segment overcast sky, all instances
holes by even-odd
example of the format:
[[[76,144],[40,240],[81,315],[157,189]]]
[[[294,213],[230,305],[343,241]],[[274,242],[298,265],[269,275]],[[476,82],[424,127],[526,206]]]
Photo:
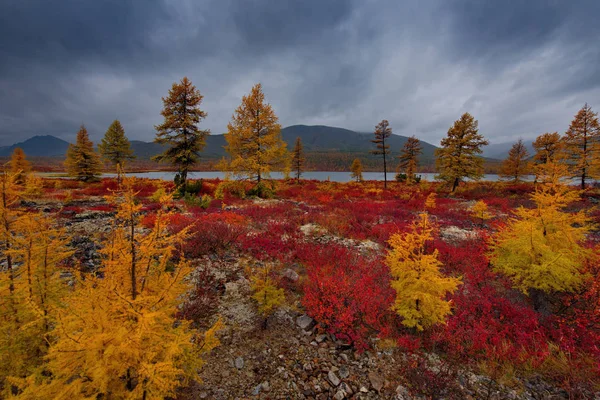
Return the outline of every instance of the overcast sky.
[[[468,110],[479,120],[480,132],[493,142],[507,142],[521,137],[528,139],[547,131],[564,132],[575,113],[586,102],[600,111],[600,0],[386,0],[243,0],[188,1],[168,0],[0,0],[0,144],[10,144],[37,135],[51,134],[72,142],[80,124],[85,123],[93,140],[98,141],[115,118],[121,121],[129,138],[150,141],[154,138],[154,125],[161,122],[162,100],[173,83],[187,75],[205,97],[200,107],[209,114],[201,125],[215,134],[223,133],[233,112],[252,85],[260,81],[283,126],[297,124],[334,126],[370,132],[381,119],[388,119],[394,132],[438,144],[452,123]]]

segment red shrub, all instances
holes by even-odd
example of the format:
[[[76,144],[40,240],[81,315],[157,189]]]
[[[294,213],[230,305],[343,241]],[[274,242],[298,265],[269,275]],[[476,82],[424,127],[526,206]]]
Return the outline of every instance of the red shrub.
[[[389,285],[390,278],[388,269],[383,263],[364,259],[348,249],[335,245],[313,247],[311,254],[304,254],[308,278],[304,291],[302,302],[308,314],[314,318],[322,328],[349,342],[359,349],[367,349],[369,336],[387,332],[389,320],[392,316],[389,310],[396,294]]]

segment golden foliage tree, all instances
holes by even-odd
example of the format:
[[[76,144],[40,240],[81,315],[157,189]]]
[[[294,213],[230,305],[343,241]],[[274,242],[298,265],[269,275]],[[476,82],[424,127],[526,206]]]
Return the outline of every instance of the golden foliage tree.
[[[581,178],[581,190],[585,189],[586,180],[600,178],[600,125],[598,120],[597,113],[593,112],[590,106],[586,103],[576,115],[564,136],[565,150],[569,165],[572,178],[573,177]]]
[[[363,173],[363,167],[361,162],[360,159],[356,158],[357,159],[354,159],[350,169],[351,169],[351,178],[356,180],[356,182],[359,182],[363,180],[362,171]]]
[[[56,228],[54,219],[41,214],[23,214],[13,223],[14,241],[9,254],[19,266],[14,277],[15,305],[19,321],[15,325],[2,321],[2,336],[4,340],[0,339],[0,355],[5,369],[0,366],[0,382],[6,379],[5,393],[25,383],[27,375],[43,373],[43,358],[52,340],[52,328],[55,324],[56,311],[61,305],[61,298],[67,288],[60,276],[62,262],[73,253],[67,246],[69,239],[64,229]],[[10,331],[11,335],[3,335]]]
[[[258,311],[263,317],[263,329],[266,328],[268,317],[274,313],[285,301],[285,294],[283,289],[277,287],[276,282],[272,275],[274,271],[272,264],[266,263],[260,266],[255,266],[250,272],[250,283],[253,294],[253,299],[258,303]]]
[[[25,182],[26,178],[31,171],[31,165],[27,159],[24,152],[21,148],[17,147],[13,151],[10,162],[11,173],[14,177],[16,183],[21,184]]]
[[[265,98],[260,82],[251,88],[251,92],[247,96],[243,96],[241,105],[237,108],[228,127],[228,132],[224,135],[227,142],[226,149],[231,158],[230,162],[222,167],[234,174],[254,179],[260,184],[262,177],[268,177],[270,172],[274,170],[284,170],[288,169],[289,158],[285,143],[281,136],[281,127],[271,105],[265,102]]]
[[[296,139],[294,148],[292,154],[292,168],[296,176],[296,179],[299,181],[302,174],[304,170],[305,158],[302,141],[300,137],[297,137]]]
[[[444,322],[446,317],[451,311],[451,303],[445,299],[447,294],[452,293],[456,290],[462,280],[450,277],[444,277],[440,271],[442,264],[438,259],[438,251],[428,252],[426,248],[427,242],[433,239],[434,226],[429,220],[427,213],[422,213],[413,223],[409,232],[393,234],[389,241],[391,248],[386,257],[387,264],[390,268],[392,279],[391,285],[396,292],[396,298],[393,308],[403,319],[403,325],[421,330],[430,327],[435,324]]]
[[[487,204],[483,200],[479,200],[469,209],[470,213],[476,218],[480,220],[481,225],[483,225],[486,220],[493,218],[493,216],[489,211]]]
[[[511,148],[507,158],[502,163],[499,173],[501,178],[510,180],[514,183],[521,181],[521,178],[528,174],[530,170],[530,164],[527,160],[529,157],[529,153],[522,139],[519,139]]]
[[[98,148],[103,158],[107,161],[115,165],[118,176],[118,181],[121,182],[121,173],[126,162],[134,159],[135,157],[131,148],[129,140],[127,138],[123,127],[119,120],[115,120],[109,127],[99,145]]]
[[[187,235],[185,230],[175,235],[169,235],[166,222],[168,212],[158,210],[155,224],[148,234],[139,233],[139,205],[130,184],[126,180],[124,193],[111,199],[118,207],[115,224],[105,243],[102,266],[97,275],[79,275],[72,292],[64,301],[65,310],[59,314],[56,341],[50,348],[47,357],[50,376],[32,376],[24,383],[24,398],[69,398],[160,399],[175,395],[176,388],[190,379],[195,379],[203,363],[202,354],[219,344],[214,334],[221,326],[220,321],[203,335],[194,334],[188,321],[177,321],[174,315],[191,283],[186,277],[191,270],[189,263],[183,258],[174,259],[174,252]],[[163,207],[170,200],[163,197]]]
[[[585,211],[571,213],[564,211],[566,206],[579,198],[578,193],[572,190],[555,179],[552,183],[539,185],[531,197],[535,204],[534,209],[519,208],[516,213],[516,218],[512,218],[496,235],[492,241],[491,261],[495,270],[504,274],[511,279],[515,287],[526,293],[541,292],[570,292],[579,288],[585,278],[581,272],[584,262],[590,255],[590,251],[582,246],[586,234],[591,227],[589,219]],[[545,165],[555,164],[551,162]]]
[[[67,169],[67,173],[71,176],[82,181],[89,181],[97,179],[101,172],[102,166],[100,158],[94,149],[93,143],[89,138],[86,128],[82,125],[77,134],[76,143],[69,145],[66,156],[65,165]]]
[[[406,177],[406,182],[410,184],[415,181],[418,164],[418,158],[421,153],[422,155],[422,147],[420,142],[414,135],[408,138],[401,150],[399,158],[399,169],[405,173]]]
[[[536,178],[536,182],[540,182],[540,175],[544,174],[544,170],[547,169],[546,164],[553,162],[562,162],[564,158],[564,143],[561,139],[561,136],[556,132],[551,133],[545,133],[538,136],[532,145],[535,151],[533,158],[533,171]]]
[[[482,153],[481,147],[488,144],[484,137],[478,133],[478,121],[473,118],[469,113],[465,113],[453,125],[448,131],[447,136],[441,142],[442,147],[436,150],[436,168],[439,174],[437,178],[443,180],[452,185],[452,192],[457,188],[462,179],[469,178],[474,180],[481,179],[483,175],[483,159],[477,155]]]
[[[376,149],[371,151],[371,154],[378,155],[382,155],[383,159],[384,175],[384,188],[387,188],[387,156],[389,153],[389,144],[386,144],[386,139],[389,138],[392,133],[392,130],[387,120],[382,120],[378,125],[377,123],[374,133],[375,139],[370,141],[376,145]]]
[[[155,126],[157,132],[154,142],[169,146],[164,152],[152,159],[160,162],[165,161],[177,167],[178,171],[174,182],[185,189],[189,168],[199,161],[199,152],[205,148],[206,137],[211,133],[207,130],[200,130],[197,125],[208,115],[198,107],[203,98],[199,91],[186,76],[178,83],[174,83],[166,98],[162,98],[163,106],[161,114],[164,118],[163,124]]]

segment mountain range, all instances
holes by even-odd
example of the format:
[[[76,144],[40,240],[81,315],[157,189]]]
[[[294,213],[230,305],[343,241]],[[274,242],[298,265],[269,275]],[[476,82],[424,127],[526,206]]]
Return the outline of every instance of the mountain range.
[[[305,152],[367,152],[373,148],[371,141],[373,133],[361,133],[346,129],[326,126],[318,126],[294,125],[282,129],[282,139],[288,143],[288,149],[292,149],[296,138],[301,137]],[[54,136],[47,135],[43,136],[35,136],[24,141],[8,146],[0,147],[0,156],[10,156],[16,147],[21,147],[28,156],[37,157],[55,157],[64,156],[68,147],[69,143]],[[226,144],[224,134],[208,135],[202,156],[206,158],[219,158],[226,155],[224,147]],[[162,152],[163,146],[155,143],[136,140],[131,140],[131,146],[138,158],[145,159]],[[388,140],[392,153],[398,153],[406,141],[407,137],[393,134]],[[426,142],[422,142],[424,158],[431,158],[436,147]]]
[[[341,128],[318,125],[313,126],[301,125],[293,125],[282,129],[282,138],[288,145],[289,150],[293,149],[294,143],[297,137],[301,138],[307,158],[307,166],[314,169],[327,170],[347,170],[353,159],[360,158],[366,170],[380,169],[381,156],[371,155],[370,151],[374,149],[374,144],[370,141],[374,138],[373,133],[358,132]],[[61,158],[65,156],[69,143],[57,137],[46,135],[44,136],[35,136],[22,142],[7,146],[0,147],[0,157],[9,157],[16,147],[21,147],[28,157],[36,157]],[[226,142],[223,134],[209,135],[206,139],[206,145],[201,154],[201,159],[210,164],[227,155],[225,148]],[[131,146],[138,160],[148,160],[153,156],[163,152],[164,146],[156,143],[136,140],[131,140]],[[397,163],[396,159],[408,137],[393,134],[386,141],[390,146],[390,153],[389,164],[392,171]],[[419,159],[422,169],[432,169],[435,161],[434,153],[437,147],[429,143],[421,141],[423,152]],[[492,152],[486,151],[483,156],[497,158],[503,158],[503,152],[507,152],[512,144],[501,144],[494,147]]]

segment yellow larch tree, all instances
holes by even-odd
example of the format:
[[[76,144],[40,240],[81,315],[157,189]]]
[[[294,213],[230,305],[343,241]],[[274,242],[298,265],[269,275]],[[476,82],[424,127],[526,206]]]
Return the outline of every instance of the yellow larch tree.
[[[61,279],[62,262],[73,253],[68,247],[69,238],[64,229],[56,228],[54,219],[39,213],[21,215],[13,224],[14,240],[9,253],[17,266],[14,283],[15,296],[19,319],[16,330],[9,336],[0,341],[0,357],[3,361],[0,373],[0,382],[5,378],[7,383],[4,389],[6,394],[25,384],[27,376],[44,372],[43,359],[52,341],[53,335],[52,328],[55,324],[55,317],[67,288],[65,279]]]
[[[416,174],[418,166],[418,158],[422,153],[422,147],[420,141],[413,135],[407,139],[398,157],[399,161],[399,168],[406,176],[406,183],[411,184],[416,181]]]
[[[459,278],[443,276],[440,270],[442,264],[439,260],[437,248],[430,252],[426,248],[427,242],[433,240],[434,225],[429,221],[428,213],[421,213],[413,223],[409,232],[393,234],[389,241],[391,247],[385,259],[393,278],[390,286],[396,291],[396,300],[392,307],[403,319],[402,324],[408,327],[415,328],[420,331],[438,323],[443,323],[446,317],[451,311],[451,303],[446,298],[447,294],[453,293],[461,282]]]
[[[137,204],[131,184],[126,180],[124,194],[112,196],[111,201],[119,205],[113,229],[104,243],[102,265],[97,274],[78,276],[71,294],[64,299],[65,309],[59,316],[56,331],[56,340],[50,348],[47,356],[49,376],[31,376],[23,387],[22,397],[35,399],[58,398],[96,399],[100,397],[115,399],[161,399],[175,395],[176,388],[192,379],[197,379],[198,370],[203,365],[203,354],[217,345],[216,331],[222,326],[220,320],[202,335],[193,331],[188,321],[177,321],[174,314],[191,284],[187,277],[192,267],[182,256],[174,257],[176,249],[186,237],[186,230],[174,235],[169,235],[166,222],[169,212],[158,210],[154,227],[146,234],[140,233],[139,214],[141,205]],[[164,206],[168,200],[166,196],[162,201]]]
[[[274,270],[273,265],[269,263],[265,263],[260,266],[256,265],[248,270],[250,278],[250,285],[253,292],[252,298],[257,302],[259,312],[263,317],[263,330],[267,327],[268,317],[274,313],[285,301],[285,294],[284,289],[277,287],[273,274]]]
[[[483,159],[479,156],[482,152],[482,146],[489,144],[482,135],[478,133],[478,122],[470,113],[464,113],[459,120],[455,121],[452,127],[449,128],[446,138],[442,139],[440,148],[436,150],[436,168],[438,172],[437,178],[442,180],[450,184],[452,193],[464,178],[475,180],[481,179],[484,173],[483,166]]]
[[[581,184],[581,190],[585,189],[586,180],[600,178],[600,124],[598,120],[597,113],[593,112],[590,106],[586,103],[579,111],[574,118],[565,134],[563,140],[565,144],[565,152],[569,162],[569,167],[572,177],[580,178]]]
[[[547,177],[548,172],[556,168],[559,163],[565,165],[563,173],[565,177],[569,174],[564,160],[565,156],[564,151],[564,142],[556,131],[552,133],[545,133],[538,136],[532,144],[535,151],[532,162],[533,163],[532,168],[536,182],[547,183],[552,182],[554,178],[552,178],[547,182],[542,177]],[[550,168],[545,164],[552,163],[556,164]]]
[[[476,218],[480,220],[481,225],[483,225],[485,221],[492,218],[493,216],[489,211],[487,204],[482,200],[480,200],[471,206],[469,210],[472,215]]]
[[[254,179],[258,184],[273,171],[282,171],[289,170],[290,158],[287,151],[287,145],[281,137],[281,127],[271,105],[265,102],[265,98],[260,82],[251,89],[251,91],[247,96],[243,96],[241,105],[237,108],[228,127],[228,132],[224,135],[227,142],[226,149],[231,158],[230,162],[221,166],[234,174]]]
[[[491,261],[495,270],[506,275],[512,280],[514,287],[529,294],[560,292],[570,292],[578,289],[584,281],[582,270],[586,259],[591,258],[591,252],[582,245],[586,234],[592,226],[585,210],[574,213],[564,211],[567,205],[579,199],[579,193],[560,183],[560,175],[548,175],[553,181],[539,185],[531,196],[535,204],[535,208],[529,209],[522,207],[516,211],[516,217],[511,219],[494,237],[491,244]],[[544,165],[552,166],[556,164],[551,162]]]
[[[11,169],[11,173],[14,177],[16,183],[20,184],[24,183],[26,178],[31,171],[31,165],[27,159],[24,152],[21,148],[17,147],[13,151],[10,162]]]
[[[519,139],[511,148],[507,158],[502,162],[499,173],[501,178],[510,180],[514,183],[520,182],[525,175],[529,174],[530,170],[530,164],[527,160],[529,157],[529,153],[522,139]]]
[[[356,158],[357,159],[354,159],[352,164],[351,167],[351,178],[356,180],[356,182],[361,182],[363,179],[362,173],[363,171],[363,167],[361,162],[360,159]]]

